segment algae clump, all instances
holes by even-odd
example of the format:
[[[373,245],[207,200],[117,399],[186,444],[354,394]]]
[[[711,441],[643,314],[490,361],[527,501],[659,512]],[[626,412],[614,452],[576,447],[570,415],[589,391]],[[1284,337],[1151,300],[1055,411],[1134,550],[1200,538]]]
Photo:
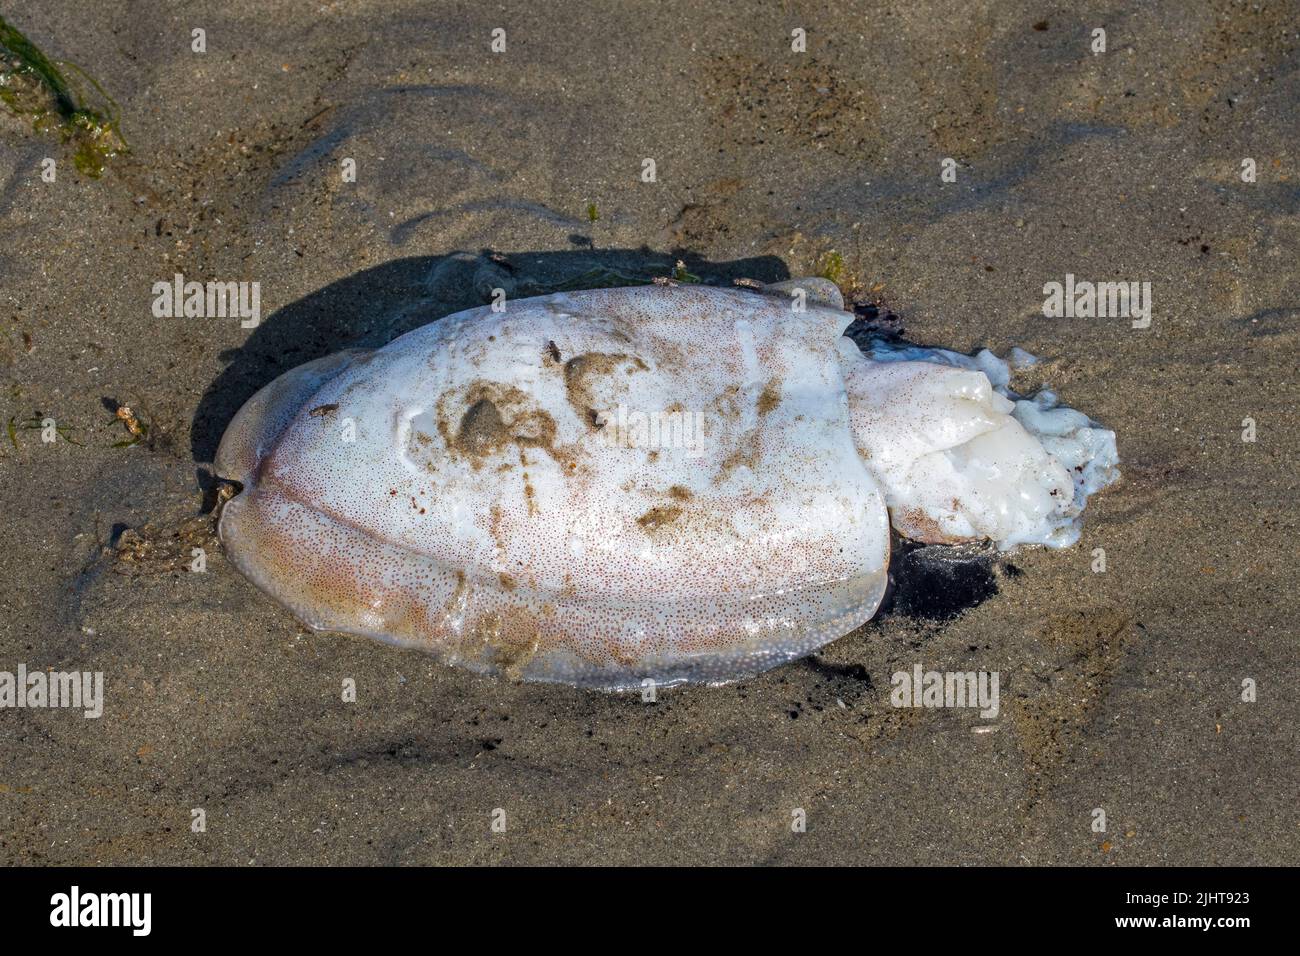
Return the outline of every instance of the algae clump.
[[[14,115],[28,118],[39,132],[55,132],[72,147],[75,167],[83,174],[96,178],[102,175],[108,160],[129,150],[119,128],[116,106],[96,81],[73,63],[52,61],[21,32],[0,16],[0,102]],[[69,81],[60,65],[71,69],[89,84],[104,102],[100,110],[88,105]]]

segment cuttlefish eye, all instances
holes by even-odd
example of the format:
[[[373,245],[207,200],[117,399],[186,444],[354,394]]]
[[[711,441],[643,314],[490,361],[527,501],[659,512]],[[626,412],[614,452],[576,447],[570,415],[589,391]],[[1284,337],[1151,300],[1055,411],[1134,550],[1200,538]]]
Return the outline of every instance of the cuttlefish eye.
[[[289,371],[253,396],[230,423],[215,461],[218,475],[243,485],[220,515],[220,538],[238,570],[313,628],[355,633],[426,650],[449,663],[509,677],[612,689],[738,679],[808,654],[872,618],[885,591],[891,528],[920,542],[994,541],[1001,547],[1073,544],[1087,496],[1118,478],[1114,435],[1044,393],[1029,401],[1010,393],[1000,360],[879,342],[866,354],[842,334],[852,319],[832,284],[810,278],[757,289],[654,286],[560,294],[512,302],[508,313],[474,309],[417,329],[377,350],[343,352]]]

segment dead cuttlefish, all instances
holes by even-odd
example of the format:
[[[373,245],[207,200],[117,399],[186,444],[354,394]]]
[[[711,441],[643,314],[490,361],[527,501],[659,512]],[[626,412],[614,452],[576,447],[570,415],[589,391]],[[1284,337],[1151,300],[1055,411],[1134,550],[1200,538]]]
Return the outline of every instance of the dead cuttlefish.
[[[216,457],[217,475],[243,484],[221,513],[219,536],[238,569],[312,628],[360,634],[431,652],[446,662],[511,678],[611,689],[738,679],[809,654],[872,618],[886,590],[891,526],[908,539],[932,543],[1073,544],[1087,496],[1118,478],[1114,435],[1045,392],[1023,400],[1008,389],[1008,365],[987,351],[973,357],[881,340],[866,352],[843,334],[853,318],[831,282],[806,278],[753,289],[656,285],[556,294],[463,311],[413,331],[374,351],[343,351],[286,372],[252,397],[232,420]]]

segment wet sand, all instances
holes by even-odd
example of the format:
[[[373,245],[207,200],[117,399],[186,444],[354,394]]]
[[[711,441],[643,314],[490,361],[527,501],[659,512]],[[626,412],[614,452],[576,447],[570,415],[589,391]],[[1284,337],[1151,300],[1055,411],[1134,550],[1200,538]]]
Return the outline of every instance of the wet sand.
[[[1158,2],[1139,5],[1002,3],[617,3],[593,15],[566,3],[163,3],[46,1],[5,15],[51,57],[75,61],[116,99],[131,150],[96,180],[79,174],[58,138],[0,117],[0,413],[0,669],[103,671],[103,717],[49,709],[0,709],[0,862],[8,864],[552,863],[1293,864],[1300,856],[1297,792],[1297,334],[1300,317],[1300,54],[1296,3]],[[706,281],[773,280],[842,265],[841,286],[916,341],[964,350],[1021,346],[1044,360],[1015,381],[1025,391],[1043,383],[1117,433],[1124,480],[1090,503],[1080,544],[1066,551],[1019,551],[993,567],[994,594],[949,620],[927,618],[923,600],[878,618],[809,659],[734,685],[669,690],[658,701],[480,678],[364,639],[308,632],[228,566],[212,533],[210,458],[234,409],[281,370],[347,346],[370,345],[472,304],[503,280],[519,292],[619,275],[665,275],[679,258]],[[928,670],[1000,672],[1001,714],[890,707],[890,676],[920,663]],[[155,318],[152,287],[180,272],[188,279],[260,282],[262,324],[250,331],[231,318]],[[1152,283],[1151,328],[1120,318],[1044,318],[1043,285],[1066,278]],[[149,428],[135,445],[112,409],[125,402]],[[207,549],[206,572],[188,571],[192,547]],[[792,29],[807,30],[807,53],[790,51]],[[38,423],[50,416],[61,435],[44,444]],[[1093,28],[1106,29],[1107,52],[1090,52]],[[207,53],[191,52],[192,28],[206,30]],[[43,158],[56,159],[56,182],[41,180]],[[506,52],[489,50],[496,27],[506,30]]]

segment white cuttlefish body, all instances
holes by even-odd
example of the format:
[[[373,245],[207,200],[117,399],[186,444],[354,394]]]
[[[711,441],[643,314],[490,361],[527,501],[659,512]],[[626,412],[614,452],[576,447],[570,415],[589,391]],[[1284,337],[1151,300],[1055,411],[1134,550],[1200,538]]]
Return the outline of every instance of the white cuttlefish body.
[[[852,320],[832,284],[811,278],[754,290],[652,286],[556,294],[458,313],[404,335],[379,350],[343,352],[287,372],[251,398],[232,421],[216,457],[217,474],[244,485],[221,514],[220,537],[237,568],[309,625],[427,649],[448,662],[510,677],[606,688],[736,679],[805,655],[871,619],[886,589],[891,523],[908,538],[929,542],[1073,543],[1086,496],[1118,478],[1114,436],[1045,393],[1030,401],[1009,398],[1006,365],[993,357],[881,345],[867,355],[842,334]]]

